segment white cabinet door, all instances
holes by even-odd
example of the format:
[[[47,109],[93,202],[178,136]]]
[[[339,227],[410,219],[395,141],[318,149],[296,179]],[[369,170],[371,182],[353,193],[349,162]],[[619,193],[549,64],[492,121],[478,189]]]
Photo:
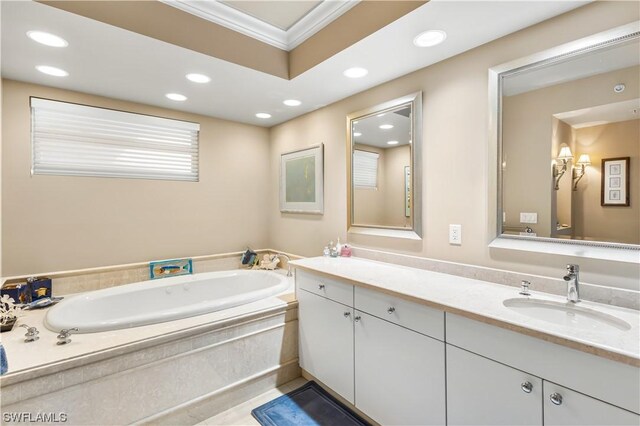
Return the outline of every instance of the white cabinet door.
[[[353,327],[353,309],[341,304],[303,290],[299,290],[297,295],[299,306],[299,354],[301,367],[350,402],[354,403]]]
[[[445,343],[356,310],[355,325],[355,384],[356,394],[355,405],[375,421],[384,425],[414,425],[445,424]]]
[[[450,345],[446,345],[447,361],[447,411],[448,425],[542,425],[542,379]]]
[[[555,384],[544,380],[544,426],[571,425],[578,425],[582,426],[597,425],[601,426],[610,425],[633,425],[638,426],[640,422],[640,417],[636,414]],[[584,374],[590,374],[586,370]]]

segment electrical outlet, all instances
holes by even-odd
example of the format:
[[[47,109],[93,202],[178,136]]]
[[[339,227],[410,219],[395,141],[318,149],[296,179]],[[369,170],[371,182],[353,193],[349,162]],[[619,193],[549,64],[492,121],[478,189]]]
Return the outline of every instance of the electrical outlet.
[[[537,213],[529,213],[521,212],[520,215],[520,223],[524,223],[537,224],[538,222],[538,217]]]
[[[455,245],[461,245],[462,243],[462,234],[461,225],[459,224],[450,224],[449,227],[449,243]]]

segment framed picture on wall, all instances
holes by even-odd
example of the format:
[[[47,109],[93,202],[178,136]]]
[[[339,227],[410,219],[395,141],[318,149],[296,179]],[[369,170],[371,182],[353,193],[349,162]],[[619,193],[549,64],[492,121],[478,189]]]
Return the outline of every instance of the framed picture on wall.
[[[630,195],[629,191],[630,179],[630,174],[629,170],[630,164],[630,157],[621,157],[617,158],[602,159],[601,183],[601,206],[630,206]]]
[[[281,154],[280,181],[280,212],[323,214],[323,144],[305,149]]]

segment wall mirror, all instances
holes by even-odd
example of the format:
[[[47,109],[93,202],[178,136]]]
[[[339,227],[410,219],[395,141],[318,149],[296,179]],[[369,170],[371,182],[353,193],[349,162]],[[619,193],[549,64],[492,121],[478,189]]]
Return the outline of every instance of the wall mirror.
[[[421,237],[421,173],[420,156],[421,140],[420,123],[422,116],[422,93],[418,92],[351,114],[347,118],[348,174],[348,226],[349,232],[363,233],[416,239]]]
[[[574,253],[589,253],[588,247],[627,250],[615,260],[640,261],[640,130],[640,24],[636,22],[490,69],[490,85],[493,108],[494,137],[497,149],[497,211],[496,224],[498,240],[510,239],[574,245]]]

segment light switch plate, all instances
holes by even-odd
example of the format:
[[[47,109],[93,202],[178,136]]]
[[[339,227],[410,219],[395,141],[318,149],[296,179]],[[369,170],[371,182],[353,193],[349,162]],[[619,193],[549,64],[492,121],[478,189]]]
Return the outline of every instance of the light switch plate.
[[[527,212],[521,212],[520,215],[520,223],[524,223],[537,224],[538,222],[538,217],[537,213]]]
[[[462,243],[461,229],[461,225],[459,224],[450,224],[449,227],[449,243],[455,245],[461,245]]]

